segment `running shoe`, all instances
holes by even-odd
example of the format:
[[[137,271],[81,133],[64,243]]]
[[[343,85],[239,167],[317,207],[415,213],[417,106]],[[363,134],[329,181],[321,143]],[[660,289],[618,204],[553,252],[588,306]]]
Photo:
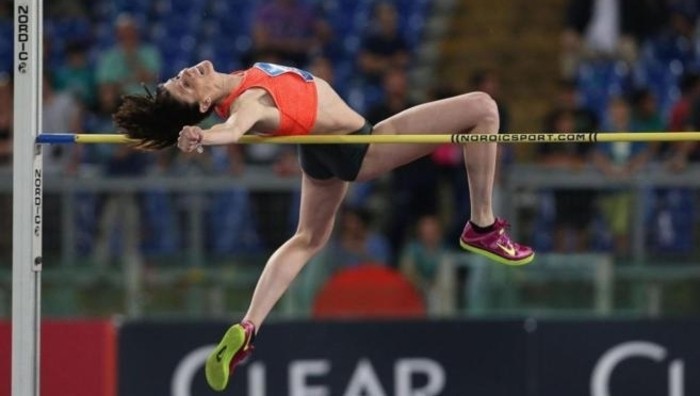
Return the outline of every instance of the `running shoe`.
[[[206,362],[205,371],[207,381],[211,388],[217,391],[223,391],[226,387],[229,379],[235,367],[245,361],[250,355],[254,348],[252,343],[255,335],[255,327],[253,323],[249,321],[245,321],[241,323],[231,326],[225,334],[220,342],[209,356]]]
[[[460,238],[460,246],[464,249],[471,252],[476,253],[503,264],[514,266],[524,265],[531,262],[534,258],[534,251],[530,247],[518,244],[512,241],[506,232],[508,224],[504,219],[496,218],[492,231],[485,233],[477,233],[468,221]]]

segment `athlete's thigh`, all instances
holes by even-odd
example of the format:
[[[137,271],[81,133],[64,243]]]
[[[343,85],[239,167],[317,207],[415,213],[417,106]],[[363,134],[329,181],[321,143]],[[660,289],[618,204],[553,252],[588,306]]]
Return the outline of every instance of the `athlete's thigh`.
[[[372,134],[447,134],[467,132],[478,123],[483,114],[485,107],[495,104],[489,96],[481,92],[474,92],[418,105],[401,112],[376,125]]]
[[[301,199],[298,232],[307,233],[314,238],[325,238],[332,230],[336,213],[345,196],[349,183],[338,179],[321,180],[312,178],[304,173],[302,179]]]
[[[374,135],[389,134],[405,135],[410,134],[446,134],[470,132],[484,113],[484,107],[491,100],[482,93],[469,93],[463,95],[419,105],[406,110],[376,125],[373,131]],[[358,179],[363,180],[371,179],[402,165],[428,154],[434,150],[437,145],[421,144],[371,144],[367,152]]]

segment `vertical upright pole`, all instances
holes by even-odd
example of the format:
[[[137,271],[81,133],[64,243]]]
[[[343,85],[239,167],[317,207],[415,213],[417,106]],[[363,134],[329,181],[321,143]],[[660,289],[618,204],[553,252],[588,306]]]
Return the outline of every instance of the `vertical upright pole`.
[[[13,396],[38,396],[40,374],[40,309],[42,254],[42,171],[41,148],[34,141],[41,128],[42,36],[42,19],[41,0],[14,0],[14,24],[15,41],[14,64],[14,122],[13,171],[13,259],[12,282],[12,363],[11,388]]]

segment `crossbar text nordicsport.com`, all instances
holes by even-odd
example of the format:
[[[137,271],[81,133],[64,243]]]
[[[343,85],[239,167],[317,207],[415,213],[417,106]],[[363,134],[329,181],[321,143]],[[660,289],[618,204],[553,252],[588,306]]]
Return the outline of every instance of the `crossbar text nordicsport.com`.
[[[467,134],[456,134],[452,135],[452,143],[463,143],[514,142],[587,142],[595,139],[590,134],[582,133],[568,133],[564,134],[554,133],[549,133],[545,134],[477,134],[473,135]]]

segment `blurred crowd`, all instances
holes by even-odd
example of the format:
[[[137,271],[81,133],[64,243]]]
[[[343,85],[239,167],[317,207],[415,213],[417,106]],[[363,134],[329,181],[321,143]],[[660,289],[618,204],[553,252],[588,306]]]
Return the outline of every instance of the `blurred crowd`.
[[[427,1],[330,1],[278,0],[246,2],[245,13],[226,0],[194,2],[181,0],[118,1],[57,0],[46,2],[47,34],[44,41],[43,126],[46,132],[104,133],[113,131],[111,116],[123,94],[143,93],[142,83],[152,86],[200,58],[210,58],[222,70],[244,68],[259,60],[299,66],[330,82],[349,103],[374,124],[417,103],[410,95],[410,72],[422,26],[430,11]],[[700,40],[697,23],[700,1],[691,0],[571,0],[563,21],[560,89],[541,125],[544,132],[700,130]],[[424,291],[435,290],[442,256],[453,249],[469,212],[468,184],[459,147],[444,145],[432,155],[396,170],[387,178],[374,182],[353,184],[329,249],[338,268],[375,262],[400,268]],[[184,245],[185,212],[191,198],[154,190],[136,194],[81,194],[75,198],[78,250],[107,267],[125,245],[136,245],[146,255],[177,255]],[[216,147],[200,155],[182,155],[174,150],[146,154],[115,145],[79,146],[50,146],[44,155],[45,172],[72,176],[139,177],[154,175],[240,175],[248,166],[265,165],[284,178],[300,174],[293,148],[268,145]],[[621,255],[629,254],[630,192],[539,191],[535,234],[552,236],[533,240],[539,251],[577,251],[606,250]],[[294,231],[298,192],[272,193],[237,189],[207,195],[206,250],[213,255],[269,252]],[[609,143],[543,145],[537,148],[536,160],[546,166],[575,170],[592,166],[611,179],[629,178],[656,162],[678,173],[700,157],[698,144]],[[650,191],[648,225],[671,252],[692,248],[692,225],[684,230],[694,213],[695,194],[685,188]],[[0,64],[0,168],[11,164],[12,65]],[[510,111],[500,91],[499,70],[481,69],[468,76],[469,89],[487,92],[499,103],[501,132],[510,131]],[[44,234],[47,249],[59,249],[59,231],[59,198],[46,196],[47,224],[56,224]],[[0,31],[12,26],[12,1],[0,2]],[[498,149],[500,170],[515,162],[511,146]],[[445,85],[430,90],[429,100],[461,93]],[[189,21],[195,6],[206,22]],[[9,252],[8,238],[0,238],[0,251]],[[5,197],[0,197],[0,210],[9,210]],[[497,190],[506,172],[498,172]],[[165,13],[182,17],[161,19]],[[9,212],[3,212],[0,219],[10,219]]]
[[[700,130],[700,31],[697,22],[700,12],[700,2],[693,0],[569,0],[562,33],[561,80],[550,111],[542,122],[543,130],[563,132],[604,131],[652,132]],[[633,192],[622,190],[617,191],[569,190],[546,191],[540,194],[535,243],[540,249],[565,252],[598,250],[611,251],[622,257],[631,255],[630,238],[634,205]],[[614,183],[636,177],[653,166],[671,173],[683,172],[689,164],[699,161],[697,141],[670,144],[617,142],[596,145],[584,144],[542,145],[537,152],[538,161],[547,166],[575,171],[591,166]],[[693,252],[697,194],[688,188],[645,190],[643,201],[645,243],[658,253],[688,254]]]
[[[144,94],[142,85],[152,86],[208,54],[220,70],[239,70],[261,60],[301,67],[330,82],[347,101],[375,123],[415,104],[409,97],[409,68],[429,2],[398,1],[324,2],[297,0],[250,1],[237,8],[225,1],[188,2],[179,0],[98,2],[61,0],[46,3],[45,17],[43,98],[43,128],[46,133],[113,133],[112,115],[124,94]],[[371,263],[398,265],[408,231],[422,217],[427,222],[437,214],[436,190],[429,173],[438,171],[432,160],[426,159],[408,170],[397,173],[390,183],[364,184],[353,190],[338,224],[337,238],[332,245],[338,267]],[[80,194],[74,198],[78,252],[87,255],[103,268],[114,264],[125,250],[139,249],[144,255],[177,255],[186,244],[187,210],[191,197],[154,190],[140,193]],[[229,175],[234,179],[251,166],[265,166],[281,177],[295,177],[300,173],[294,148],[272,145],[214,147],[200,155],[185,155],[173,150],[157,153],[143,153],[117,145],[49,145],[43,156],[46,174],[74,177],[146,177],[154,175]],[[294,231],[299,192],[251,192],[242,187],[206,195],[206,250],[211,256],[270,252]],[[9,167],[11,160],[12,64],[0,70],[0,167]],[[46,193],[44,247],[48,254],[59,251],[61,240],[60,197]],[[177,16],[197,8],[213,24],[193,28],[204,35],[213,35],[214,47],[202,42],[200,53],[187,46],[188,40],[199,37],[169,29],[190,26]],[[387,191],[398,204],[387,217],[377,216],[376,195]],[[440,222],[432,221],[431,249],[427,253],[413,246],[411,256],[431,255],[442,232]],[[4,28],[12,25],[12,1],[0,1],[0,25]],[[452,169],[461,161],[447,147],[440,166]],[[234,28],[224,25],[242,14],[247,22]],[[192,55],[185,59],[170,51],[176,34],[175,48]],[[240,42],[226,54],[220,54],[230,40]],[[5,236],[2,251],[9,255],[9,234]],[[2,205],[7,214],[0,217],[10,219],[9,205]],[[425,272],[424,263],[418,262],[418,273]],[[467,195],[465,190],[455,193],[460,199]],[[385,227],[391,230],[388,234],[379,231]]]

